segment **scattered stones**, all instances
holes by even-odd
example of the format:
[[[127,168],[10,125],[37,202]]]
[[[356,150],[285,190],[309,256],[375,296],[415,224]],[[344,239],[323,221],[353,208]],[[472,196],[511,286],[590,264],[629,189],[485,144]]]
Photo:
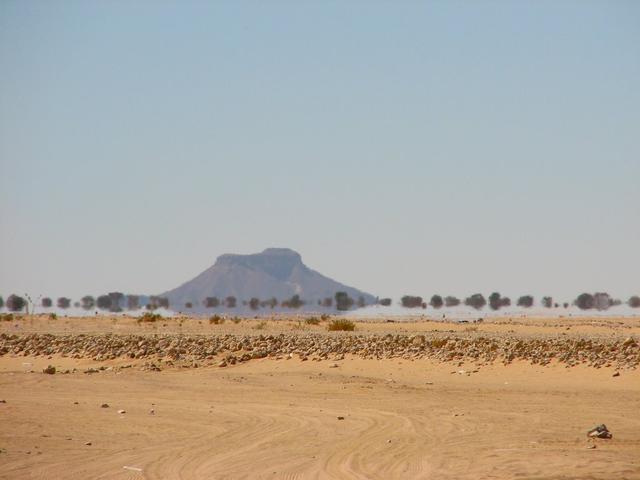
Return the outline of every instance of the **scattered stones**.
[[[52,375],[56,373],[56,369],[54,366],[50,365],[48,365],[44,370],[43,368],[43,373]]]
[[[611,433],[603,423],[594,427],[587,432],[587,436],[591,438],[596,438],[609,439],[613,438]]]
[[[159,371],[161,367],[195,368],[216,360],[221,367],[263,358],[298,358],[303,361],[339,360],[348,355],[366,359],[400,358],[408,360],[425,359],[468,365],[480,363],[486,365],[496,362],[507,364],[518,360],[544,366],[554,361],[570,367],[581,365],[618,370],[637,368],[640,363],[640,347],[635,339],[588,338],[564,336],[519,337],[514,334],[493,335],[488,331],[480,335],[448,330],[418,335],[405,333],[336,335],[328,335],[317,332],[268,334],[152,335],[86,334],[16,334],[0,333],[0,355],[42,356],[47,357],[55,355],[74,358],[88,358],[99,362],[116,359],[135,358],[145,360],[141,370]],[[108,373],[111,367],[101,367],[84,369],[85,374]],[[132,367],[128,365],[111,369],[116,373],[122,368]],[[474,373],[464,371],[463,375]]]

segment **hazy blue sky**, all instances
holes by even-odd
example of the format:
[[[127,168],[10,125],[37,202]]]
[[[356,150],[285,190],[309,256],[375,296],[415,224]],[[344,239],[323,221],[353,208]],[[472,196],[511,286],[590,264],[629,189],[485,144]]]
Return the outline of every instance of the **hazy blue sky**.
[[[571,299],[581,291],[607,290],[623,297],[640,292],[640,1],[517,1],[368,2],[10,1],[0,1],[0,295],[24,292],[78,296],[113,291],[156,293],[172,288],[205,269],[223,252],[252,253],[274,245],[298,250],[309,267],[377,295],[501,293],[551,294]]]

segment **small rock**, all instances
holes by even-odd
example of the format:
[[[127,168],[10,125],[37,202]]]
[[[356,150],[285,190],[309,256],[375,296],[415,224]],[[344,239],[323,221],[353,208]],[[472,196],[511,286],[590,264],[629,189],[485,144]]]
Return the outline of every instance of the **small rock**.
[[[116,412],[119,414],[124,414],[127,412],[123,409],[121,409]]]
[[[616,372],[611,376],[616,377],[620,376],[620,372]]]
[[[339,365],[335,363],[331,365],[330,364],[329,368],[338,368]]]
[[[150,409],[149,414],[151,415],[155,415],[155,411],[154,409]]]
[[[598,447],[594,444],[590,444],[592,445],[587,446],[587,449],[594,449]]]
[[[612,435],[611,433],[603,423],[594,427],[587,432],[587,436],[592,438],[596,438],[611,439]]]
[[[54,374],[56,373],[56,369],[54,366],[50,365],[48,365],[44,370],[43,368],[43,373],[48,374]]]
[[[92,442],[88,441],[89,442],[85,442],[84,445],[89,446],[93,445],[92,444]]]
[[[109,408],[109,404],[105,403],[104,402],[101,406],[101,408]]]
[[[346,418],[343,416],[337,416],[337,419],[339,420],[343,420]]]
[[[218,362],[218,367],[225,367],[227,366],[227,362],[224,360],[222,360],[219,364]]]

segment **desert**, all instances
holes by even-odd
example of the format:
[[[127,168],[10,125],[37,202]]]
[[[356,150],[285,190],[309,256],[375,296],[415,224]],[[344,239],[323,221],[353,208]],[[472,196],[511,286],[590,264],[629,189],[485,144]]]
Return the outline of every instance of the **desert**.
[[[71,318],[37,315],[0,322],[0,478],[143,478],[147,479],[214,478],[352,478],[356,479],[425,478],[640,478],[640,345],[640,318],[496,318],[474,323],[442,322],[405,318],[392,321],[357,319],[353,331],[328,331],[336,317],[278,316],[269,319],[177,317],[147,321],[122,315]],[[612,438],[588,437],[589,429],[604,423]]]

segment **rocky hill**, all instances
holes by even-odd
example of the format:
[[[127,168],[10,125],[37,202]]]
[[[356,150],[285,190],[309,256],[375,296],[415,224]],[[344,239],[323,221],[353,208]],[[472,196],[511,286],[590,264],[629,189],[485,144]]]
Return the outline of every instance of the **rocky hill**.
[[[368,305],[376,302],[374,296],[331,279],[307,267],[297,252],[286,248],[269,248],[260,253],[247,255],[230,254],[220,255],[214,264],[194,278],[176,288],[161,294],[162,297],[168,297],[172,310],[202,312],[212,310],[206,308],[204,303],[206,298],[215,298],[222,302],[227,297],[234,297],[238,300],[234,311],[250,311],[249,305],[243,304],[254,298],[264,301],[274,298],[278,300],[278,306],[273,310],[282,310],[281,303],[297,295],[304,303],[299,310],[335,311],[335,299],[331,307],[321,307],[317,303],[327,298],[334,299],[336,292],[345,292],[357,303],[359,299]],[[270,306],[264,305],[257,310],[264,312],[272,310]],[[218,309],[233,311],[227,307],[221,305]],[[186,308],[189,303],[192,308]]]

